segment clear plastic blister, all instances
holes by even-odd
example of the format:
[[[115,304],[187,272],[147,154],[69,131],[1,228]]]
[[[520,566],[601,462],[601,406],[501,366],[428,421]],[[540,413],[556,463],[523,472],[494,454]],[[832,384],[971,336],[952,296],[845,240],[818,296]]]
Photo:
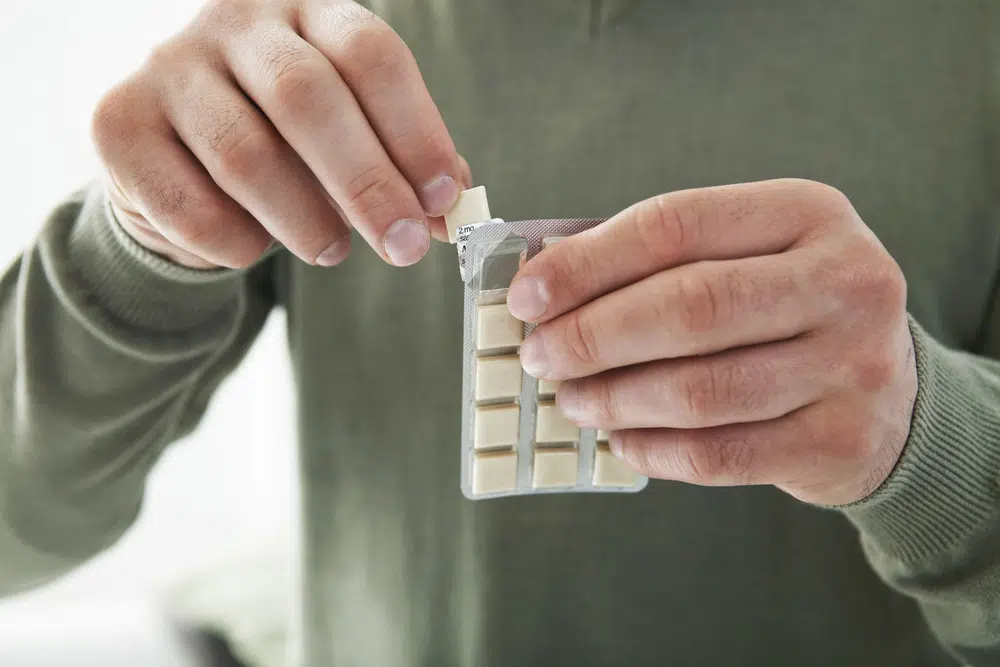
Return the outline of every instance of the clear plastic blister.
[[[538,380],[522,372],[518,352],[521,343],[534,326],[515,320],[506,307],[507,289],[521,265],[550,244],[603,222],[599,219],[539,220],[510,222],[494,219],[457,228],[461,274],[465,282],[461,470],[461,488],[470,500],[534,494],[580,492],[635,492],[644,488],[648,482],[612,455],[607,444],[608,432],[579,428],[562,416],[555,403],[557,384]]]

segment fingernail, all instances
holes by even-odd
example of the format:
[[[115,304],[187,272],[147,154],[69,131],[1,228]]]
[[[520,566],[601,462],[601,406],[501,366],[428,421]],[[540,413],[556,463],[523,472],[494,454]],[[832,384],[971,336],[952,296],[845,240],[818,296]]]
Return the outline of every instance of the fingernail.
[[[542,316],[545,312],[548,302],[548,294],[541,282],[533,277],[526,277],[514,281],[508,289],[507,298],[508,309],[515,318],[524,321],[532,321]]]
[[[559,391],[556,396],[556,405],[566,418],[568,420],[582,426],[579,422],[583,420],[582,407],[579,390],[576,383],[566,383],[561,386]]]
[[[609,441],[609,448],[612,454],[617,458],[624,461],[622,442],[622,437],[620,432],[615,431],[610,434]]]
[[[443,176],[433,180],[425,185],[420,190],[420,198],[425,211],[430,217],[440,217],[449,211],[454,205],[460,193],[460,188],[454,179],[449,176]]]
[[[529,336],[522,344],[519,351],[520,359],[522,367],[527,374],[536,378],[543,378],[546,374],[548,370],[548,362],[543,337],[537,334]]]
[[[334,242],[316,258],[315,263],[320,266],[325,267],[332,267],[342,262],[348,255],[350,251],[350,240],[349,236],[345,236]]]
[[[426,254],[430,244],[430,236],[427,227],[423,224],[415,220],[399,220],[392,225],[384,237],[384,245],[385,253],[393,264],[397,266],[408,266],[417,262]]]

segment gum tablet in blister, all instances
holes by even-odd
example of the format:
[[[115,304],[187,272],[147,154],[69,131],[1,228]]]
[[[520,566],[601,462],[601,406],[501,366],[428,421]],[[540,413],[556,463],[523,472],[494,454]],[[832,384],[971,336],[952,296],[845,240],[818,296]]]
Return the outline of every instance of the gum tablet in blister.
[[[465,192],[456,211],[472,212],[484,219],[473,220],[454,212],[446,217],[451,238],[459,244],[459,265],[465,285],[465,314],[461,446],[461,487],[467,498],[476,499],[548,493],[587,492],[637,492],[649,482],[611,454],[607,432],[580,428],[565,418],[555,403],[559,382],[539,381],[521,371],[518,355],[520,344],[533,327],[514,319],[506,305],[507,288],[523,263],[553,243],[601,223],[601,219],[545,220],[511,222],[490,218],[483,188]]]

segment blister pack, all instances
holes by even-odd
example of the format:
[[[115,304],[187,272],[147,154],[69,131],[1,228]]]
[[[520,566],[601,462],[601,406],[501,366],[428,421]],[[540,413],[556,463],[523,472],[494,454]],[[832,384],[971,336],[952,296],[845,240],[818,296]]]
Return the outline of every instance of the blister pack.
[[[458,246],[459,266],[464,285],[464,328],[461,451],[461,489],[468,499],[478,499],[548,493],[587,492],[637,492],[649,481],[613,456],[608,446],[608,432],[581,428],[564,418],[554,402],[558,383],[537,380],[522,371],[518,354],[521,343],[535,325],[515,320],[506,305],[507,288],[521,266],[548,245],[601,223],[601,219],[536,220],[509,222],[491,217],[483,186],[464,191],[446,219],[450,240]]]

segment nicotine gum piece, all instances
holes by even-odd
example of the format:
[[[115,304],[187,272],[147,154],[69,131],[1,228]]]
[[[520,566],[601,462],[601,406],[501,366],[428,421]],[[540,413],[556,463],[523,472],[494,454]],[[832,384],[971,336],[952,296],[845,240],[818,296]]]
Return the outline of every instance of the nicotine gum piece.
[[[491,218],[486,191],[483,185],[461,192],[454,206],[444,217],[450,243],[455,244],[457,240],[457,229],[465,225],[489,221]]]
[[[505,398],[512,399],[518,397],[521,391],[522,371],[518,355],[508,355],[506,356],[481,357],[476,360],[475,397],[478,401]]]
[[[578,441],[580,428],[565,418],[553,402],[540,402],[538,406],[536,428],[536,443],[550,443],[573,442]]]
[[[534,456],[533,483],[534,488],[548,488],[572,486],[576,484],[578,465],[578,454],[575,449],[567,448],[557,448],[547,449],[535,449]]]
[[[477,306],[476,345],[478,350],[487,350],[501,348],[518,347],[523,339],[523,330],[524,324],[513,316],[504,302],[499,304]]]
[[[542,247],[545,248],[568,237],[558,236],[556,237],[547,237],[542,240]]]
[[[517,456],[516,452],[510,450],[498,452],[476,453],[473,461],[472,482],[472,490],[474,494],[479,495],[513,491],[516,489]]]
[[[483,406],[475,408],[473,435],[475,449],[516,446],[518,443],[520,408],[515,404]]]
[[[543,397],[550,396],[554,396],[561,382],[543,379],[539,379],[538,382],[538,394]]]
[[[635,486],[637,479],[637,474],[623,462],[615,457],[606,446],[598,446],[595,452],[595,458],[592,483],[597,487],[630,487]]]
[[[608,442],[610,438],[610,430],[598,430],[596,438],[598,442]]]

